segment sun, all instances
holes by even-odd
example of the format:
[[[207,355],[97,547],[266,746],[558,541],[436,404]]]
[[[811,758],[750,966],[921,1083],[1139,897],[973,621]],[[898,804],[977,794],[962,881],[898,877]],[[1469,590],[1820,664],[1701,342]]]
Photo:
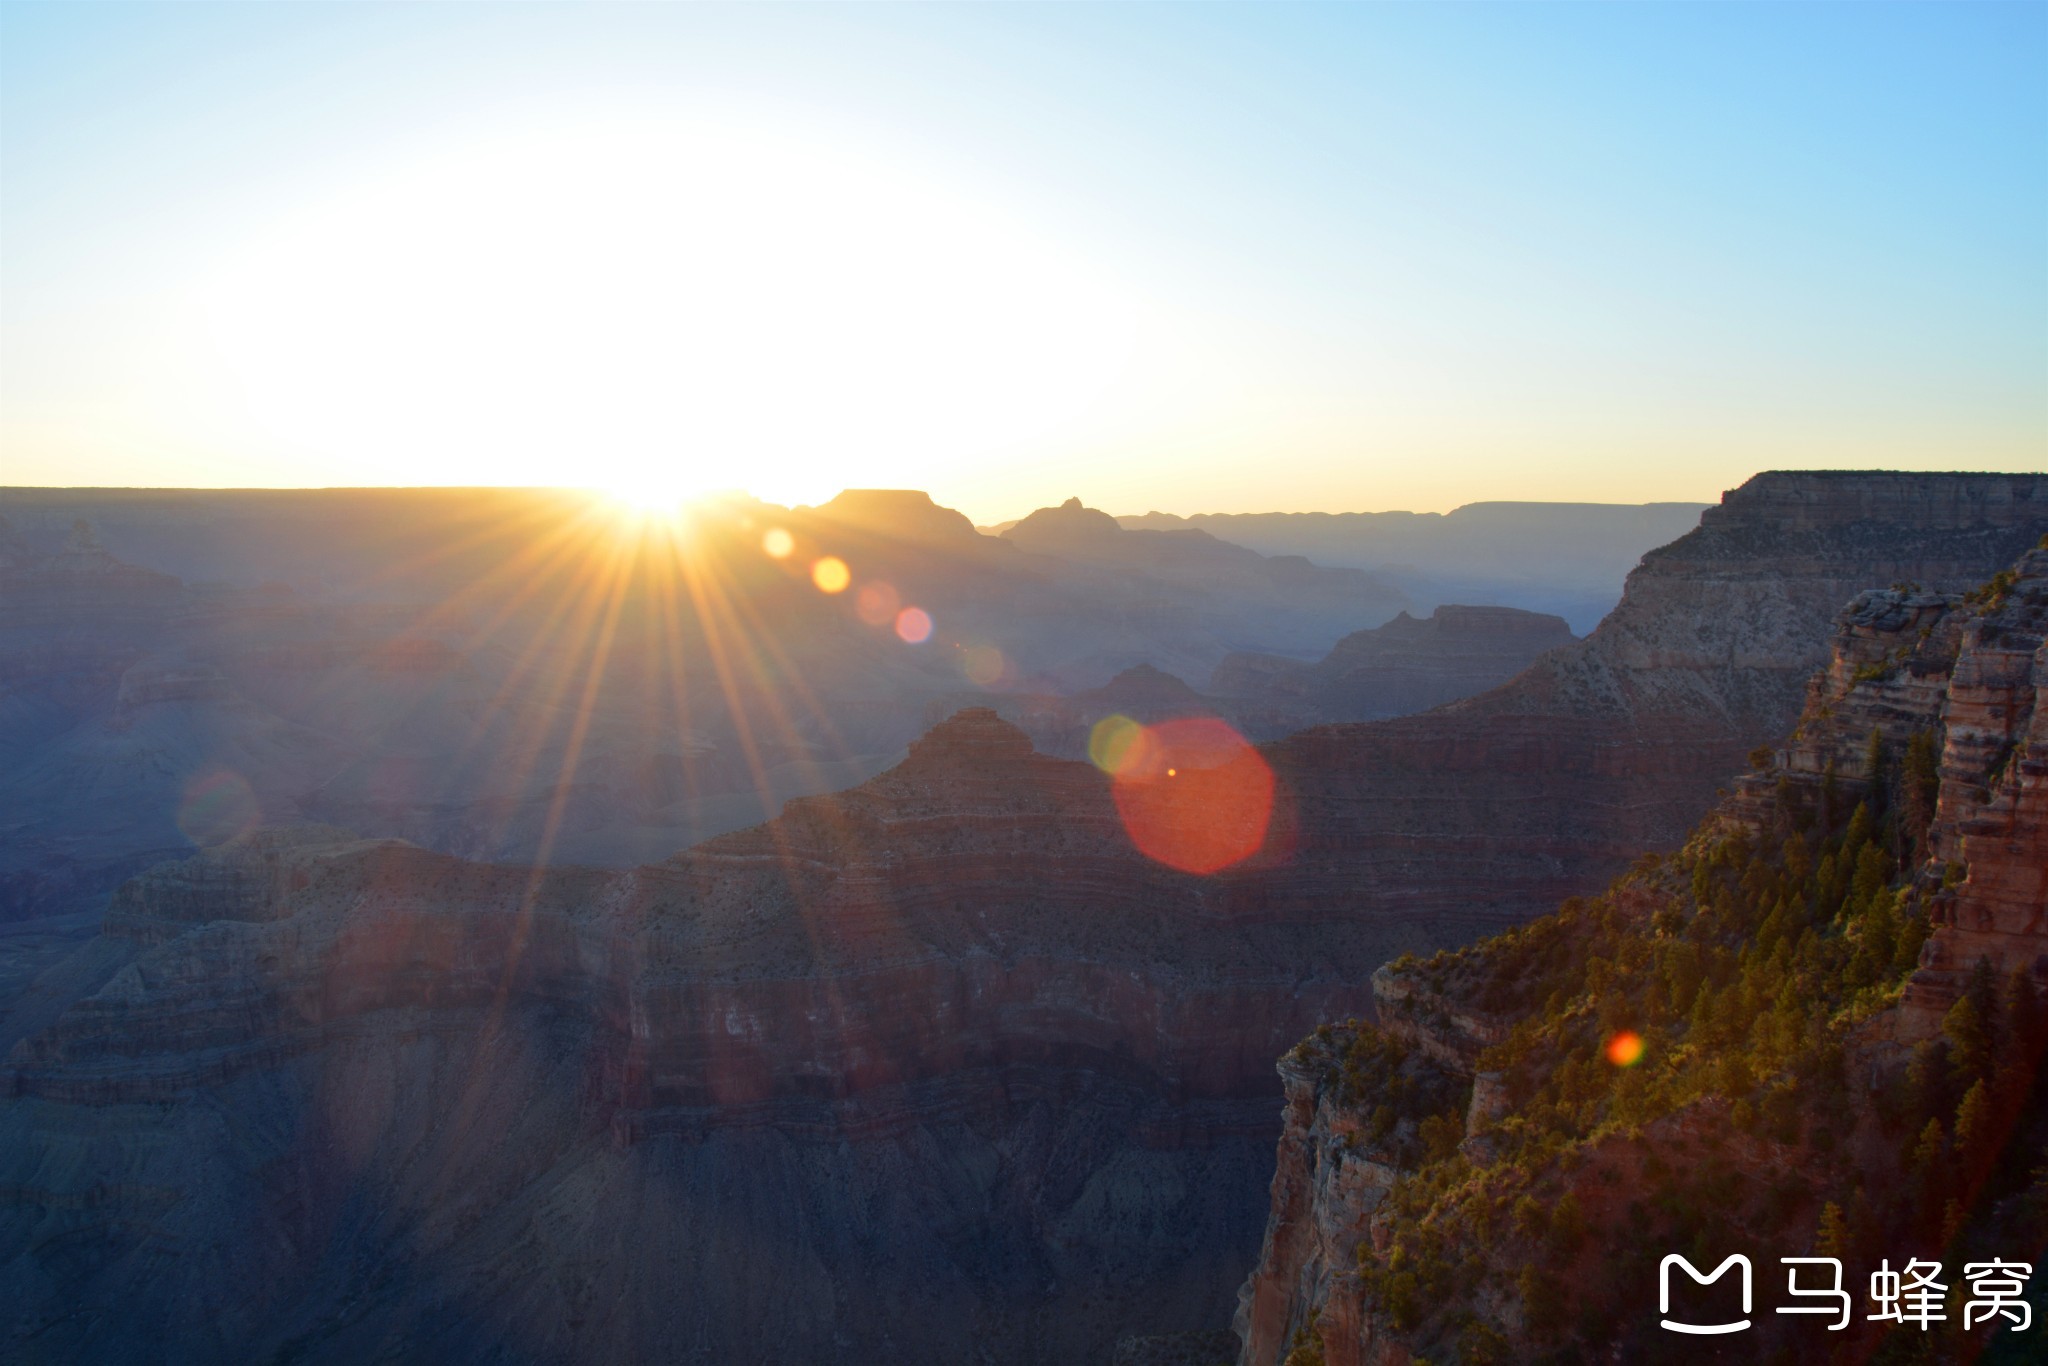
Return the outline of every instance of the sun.
[[[715,492],[704,484],[673,472],[624,470],[592,486],[593,490],[624,513],[640,517],[680,515]]]
[[[342,459],[359,482],[599,487],[636,508],[655,509],[735,485],[776,503],[819,502],[849,485],[927,486],[966,460],[1002,456],[1077,419],[1117,381],[1132,347],[1134,305],[1112,274],[996,203],[960,171],[924,168],[826,130],[646,113],[544,118],[484,141],[450,132],[250,229],[197,292],[206,344],[189,349],[209,373],[181,378],[181,392],[223,438],[236,430],[325,466]]]

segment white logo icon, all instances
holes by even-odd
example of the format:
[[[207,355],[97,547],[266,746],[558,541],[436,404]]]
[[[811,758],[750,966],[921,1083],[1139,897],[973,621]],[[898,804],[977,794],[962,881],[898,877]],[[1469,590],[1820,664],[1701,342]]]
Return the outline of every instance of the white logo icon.
[[[1674,1264],[1683,1268],[1696,1284],[1705,1286],[1719,1280],[1731,1267],[1739,1265],[1741,1273],[1742,1311],[1746,1316],[1752,1309],[1752,1268],[1749,1259],[1741,1254],[1731,1254],[1709,1274],[1703,1275],[1685,1258],[1677,1254],[1668,1254],[1661,1261],[1659,1274],[1660,1314],[1670,1314],[1670,1274]],[[1660,1322],[1665,1329],[1680,1333],[1698,1335],[1717,1335],[1746,1330],[1751,1325],[1748,1317],[1730,1324],[1698,1325],[1676,1322],[1665,1316]]]

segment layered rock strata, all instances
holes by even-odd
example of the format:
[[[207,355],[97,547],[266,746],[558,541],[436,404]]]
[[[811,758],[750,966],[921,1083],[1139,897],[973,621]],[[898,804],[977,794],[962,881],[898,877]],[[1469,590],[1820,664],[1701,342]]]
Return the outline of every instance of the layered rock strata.
[[[1311,729],[1266,747],[1292,803],[1277,836],[1293,841],[1291,859],[1260,888],[1267,900],[1293,907],[1342,899],[1358,913],[1446,925],[1446,941],[1543,912],[1565,896],[1597,889],[1642,851],[1676,846],[1758,748],[1781,739],[1798,719],[1808,678],[1827,661],[1834,615],[1860,591],[1905,582],[1931,592],[1959,592],[1987,580],[2048,533],[2048,476],[1767,473],[1728,493],[1692,533],[1643,557],[1614,612],[1586,639],[1549,652],[1504,686],[1419,716]]]
[[[1786,1186],[1761,1204],[1813,1214],[1832,1169],[1896,1171],[1900,1097],[1911,1093],[1909,1063],[1940,1037],[1973,981],[2048,994],[2048,771],[2037,758],[2048,734],[2048,543],[1971,592],[1933,592],[1909,585],[1862,593],[1838,616],[1829,662],[1811,679],[1800,723],[1701,824],[1696,844],[1774,847],[1790,817],[1814,830],[1841,829],[1859,803],[1890,806],[1896,849],[1877,839],[1865,863],[1900,866],[1892,901],[1865,891],[1865,903],[1924,917],[1925,941],[1888,997],[1814,1003],[1841,1016],[1856,1090],[1836,1102],[1788,1089],[1785,1099],[1821,1108],[1826,1137],[1788,1148],[1784,1119],[1765,1127],[1705,1087],[1703,1096],[1644,1123],[1601,1131],[1565,1157],[1524,1150],[1520,1166],[1589,1202],[1665,1201],[1674,1154],[1776,1176]],[[1415,1213],[1392,1208],[1388,1194],[1418,1171],[1413,1154],[1390,1158],[1368,1130],[1378,1096],[1353,1094],[1334,1065],[1358,1029],[1323,1027],[1278,1066],[1287,1095],[1262,1260],[1239,1294],[1243,1366],[1277,1366],[1304,1340],[1327,1366],[1406,1366],[1421,1349],[1414,1328],[1444,1306],[1399,1306],[1386,1287],[1401,1270],[1390,1250],[1418,1238]],[[1528,1016],[1498,1013],[1476,981],[1409,962],[1381,967],[1374,976],[1378,1029],[1436,1072],[1471,1087],[1457,1153],[1476,1192],[1499,1176],[1496,1128],[1515,1108],[1501,1076],[1485,1060],[1519,1028],[1581,1008],[1558,995]],[[1472,1285],[1448,1308],[1478,1326],[1466,1342],[1535,1354],[1533,1294],[1526,1279],[1520,1300]],[[1932,1247],[1955,1237],[1988,1168],[1972,1169],[1960,1129],[1938,1160],[1957,1171],[1962,1195],[1914,1235]],[[1611,1228],[1587,1253],[1533,1275],[1578,1277],[1582,1288],[1615,1278],[1594,1265],[1626,1260],[1623,1238]],[[1670,902],[1629,882],[1609,891],[1607,916],[1648,927]],[[2001,1058],[2003,1095],[2022,1095],[2036,1058]],[[2010,1097],[1991,1104],[2020,1144],[2031,1121]],[[1467,1231],[1450,1233],[1449,1259],[1485,1260]],[[1809,1234],[1793,1230],[1782,1251],[1806,1252]],[[1585,932],[1551,927],[1549,942]]]
[[[1258,1169],[1273,1137],[1270,1058],[1318,1018],[1357,1009],[1369,967],[1397,946],[1331,914],[1289,920],[1135,855],[1095,768],[1043,757],[992,712],[966,712],[928,735],[899,767],[847,794],[793,801],[780,820],[627,873],[488,865],[327,829],[260,833],[226,852],[162,867],[120,889],[80,996],[8,1055],[0,1114],[0,1271],[10,1347],[80,1360],[363,1359],[396,1345],[445,1360],[832,1360],[1069,1362],[1105,1359],[1119,1337],[1219,1326],[1261,1218]],[[113,1301],[120,1316],[80,1315],[78,1305]]]

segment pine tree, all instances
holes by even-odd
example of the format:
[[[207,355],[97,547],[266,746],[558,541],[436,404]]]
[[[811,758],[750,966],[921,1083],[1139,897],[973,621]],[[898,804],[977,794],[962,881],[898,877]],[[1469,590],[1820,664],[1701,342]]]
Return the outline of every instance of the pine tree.
[[[1846,1258],[1850,1245],[1849,1231],[1840,1206],[1831,1200],[1824,1204],[1819,1217],[1814,1243],[1815,1254],[1823,1257]]]
[[[1993,1141],[1995,1125],[1990,1099],[1984,1081],[1980,1079],[1972,1084],[1957,1109],[1954,1130],[1955,1146],[1959,1154],[1971,1167]]]

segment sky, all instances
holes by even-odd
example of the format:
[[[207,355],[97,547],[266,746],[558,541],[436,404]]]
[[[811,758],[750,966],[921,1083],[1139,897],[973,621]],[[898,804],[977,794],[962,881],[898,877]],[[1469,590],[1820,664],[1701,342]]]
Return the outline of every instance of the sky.
[[[0,483],[82,485],[594,484],[657,500],[735,486],[782,502],[816,502],[847,486],[916,487],[986,523],[1073,495],[1112,511],[1440,510],[1479,500],[1708,501],[1762,468],[2048,469],[2048,5],[719,6],[39,4],[0,4]]]

